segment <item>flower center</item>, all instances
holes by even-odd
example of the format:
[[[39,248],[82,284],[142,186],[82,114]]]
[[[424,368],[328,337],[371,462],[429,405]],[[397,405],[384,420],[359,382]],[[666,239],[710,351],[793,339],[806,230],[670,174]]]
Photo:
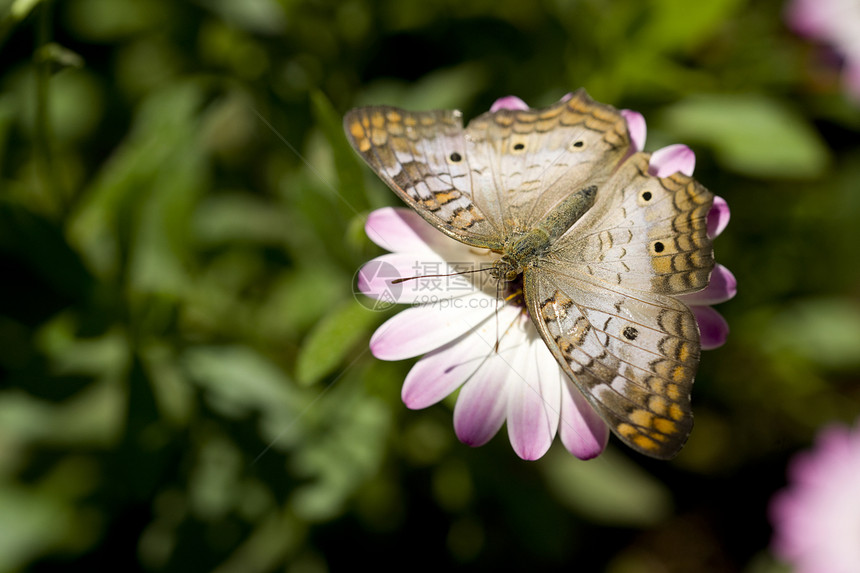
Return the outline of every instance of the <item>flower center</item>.
[[[502,297],[506,304],[519,307],[525,312],[527,312],[523,291],[523,276],[520,272],[513,281],[502,281]]]

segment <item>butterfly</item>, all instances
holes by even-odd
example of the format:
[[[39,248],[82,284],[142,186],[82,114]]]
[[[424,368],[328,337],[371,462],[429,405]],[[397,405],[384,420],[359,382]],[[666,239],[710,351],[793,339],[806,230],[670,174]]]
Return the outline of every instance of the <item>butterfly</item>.
[[[673,458],[685,443],[692,428],[691,391],[700,356],[700,332],[692,312],[676,297],[706,288],[715,263],[706,224],[714,195],[692,178],[680,173],[661,178],[649,173],[649,154],[633,150],[625,118],[614,107],[596,102],[582,88],[569,98],[543,109],[489,111],[475,118],[464,128],[460,111],[446,110],[414,112],[384,105],[353,109],[344,117],[344,128],[351,145],[384,182],[428,223],[455,240],[499,254],[490,273],[500,281],[522,280],[522,298],[535,327],[564,372],[621,441],[645,455],[663,459]]]

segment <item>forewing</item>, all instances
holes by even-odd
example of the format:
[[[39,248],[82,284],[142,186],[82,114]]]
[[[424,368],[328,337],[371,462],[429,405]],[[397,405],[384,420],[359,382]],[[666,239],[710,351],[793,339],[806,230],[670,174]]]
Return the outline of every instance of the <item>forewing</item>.
[[[694,317],[687,307],[670,296],[644,292],[635,294],[593,283],[591,278],[568,268],[551,266],[527,269],[524,275],[524,291],[530,314],[541,335],[558,362],[592,406],[621,440],[643,454],[663,459],[672,458],[685,443],[693,424],[690,402],[690,393],[700,353],[699,332]]]
[[[707,286],[714,263],[711,238],[707,235],[707,216],[713,201],[713,194],[692,178],[680,173],[664,178],[651,175],[648,170],[649,154],[637,153],[625,162],[598,192],[595,205],[554,244],[548,258],[576,269],[608,287],[676,295],[698,291]]]
[[[345,115],[344,126],[350,143],[382,179],[410,206],[429,222],[453,238],[475,246],[502,250],[506,242],[531,229],[568,195],[590,185],[602,186],[629,150],[630,144],[625,119],[614,107],[594,102],[582,89],[569,98],[545,109],[501,110],[486,113],[472,120],[464,131],[459,111],[410,112],[398,108],[382,106],[355,109]]]
[[[500,250],[504,244],[498,213],[480,209],[477,194],[482,190],[473,187],[473,174],[469,167],[475,153],[465,141],[461,114],[457,111],[443,111],[411,112],[393,107],[378,106],[353,109],[344,118],[345,131],[352,146],[390,188],[427,221],[451,237],[470,245]]]
[[[569,98],[545,109],[503,110],[486,113],[472,120],[466,128],[467,155],[472,173],[472,187],[479,191],[475,201],[483,211],[498,213],[506,236],[513,236],[531,229],[568,195],[590,185],[602,186],[629,150],[630,142],[624,117],[614,108],[594,101],[583,90],[579,90]]]

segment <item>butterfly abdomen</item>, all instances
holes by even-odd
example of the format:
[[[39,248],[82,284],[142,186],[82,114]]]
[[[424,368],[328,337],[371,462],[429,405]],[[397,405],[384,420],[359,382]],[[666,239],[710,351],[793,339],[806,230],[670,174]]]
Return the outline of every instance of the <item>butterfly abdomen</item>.
[[[537,229],[543,230],[552,242],[560,237],[594,205],[598,189],[596,185],[591,185],[569,195],[537,225]]]

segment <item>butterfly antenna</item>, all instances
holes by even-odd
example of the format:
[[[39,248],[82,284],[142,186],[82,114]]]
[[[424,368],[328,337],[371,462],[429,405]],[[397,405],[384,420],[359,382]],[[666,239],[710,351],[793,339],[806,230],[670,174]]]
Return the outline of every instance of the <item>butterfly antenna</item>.
[[[496,336],[496,340],[494,350],[498,354],[500,343],[500,324],[499,318],[500,308],[498,303],[502,298],[502,291],[501,286],[502,282],[500,279],[497,283],[497,292],[496,297],[497,303],[495,315]],[[505,304],[502,302],[502,306]]]
[[[496,317],[496,341],[494,347],[493,352],[498,353],[500,348],[501,340],[505,335],[507,335],[516,324],[519,317],[515,317],[506,327],[503,332],[500,329],[500,321],[498,309],[497,308]],[[522,293],[520,291],[502,299],[506,303]]]
[[[423,275],[419,275],[410,277],[394,279],[390,281],[393,284],[399,284],[408,281],[417,279],[447,277],[481,272],[491,270],[488,266],[488,268],[483,268],[445,274]]]

